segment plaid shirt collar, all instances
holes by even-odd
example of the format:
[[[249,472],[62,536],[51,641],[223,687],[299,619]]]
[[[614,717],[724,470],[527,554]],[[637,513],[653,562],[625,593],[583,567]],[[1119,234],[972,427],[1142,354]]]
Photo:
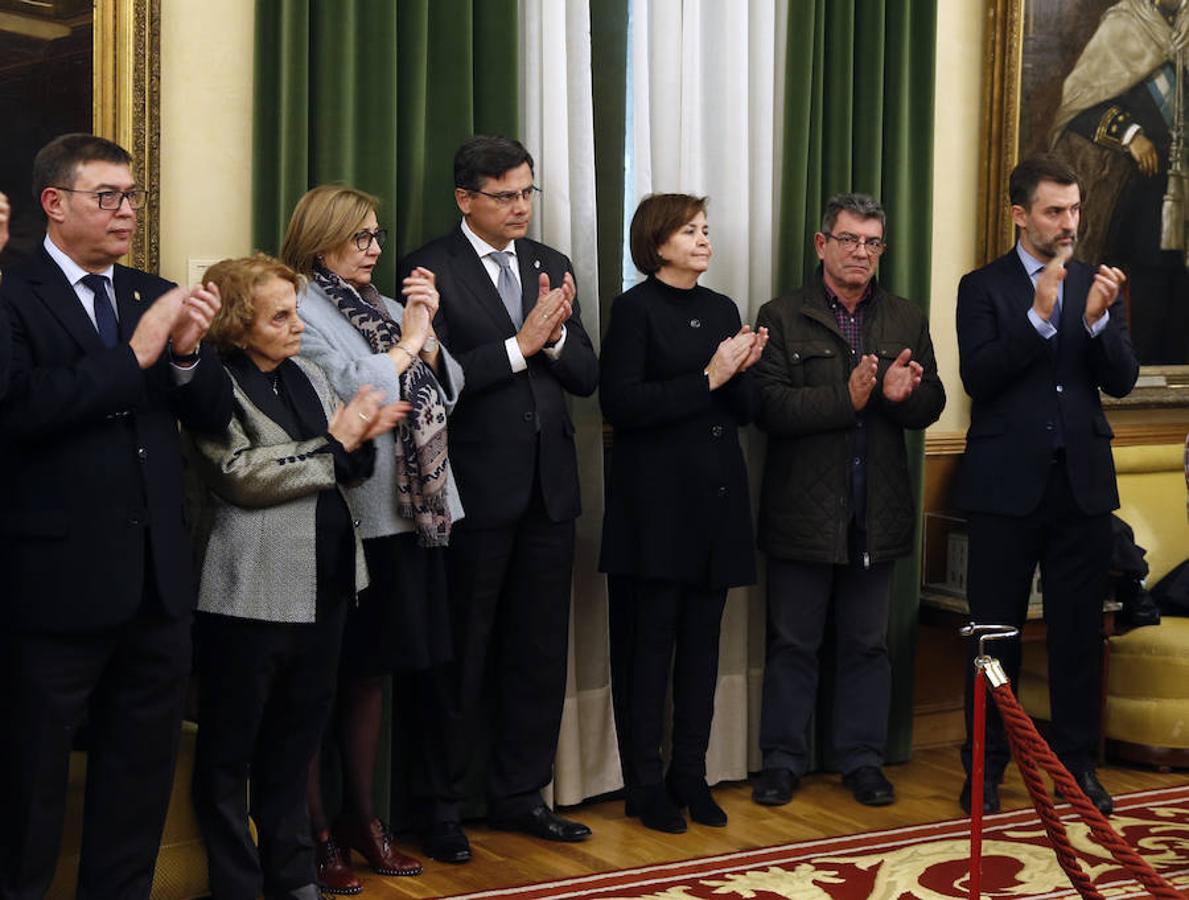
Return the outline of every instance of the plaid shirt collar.
[[[874,279],[869,282],[863,295],[851,314],[823,278],[822,283],[827,303],[837,322],[839,329],[855,354],[863,354],[862,331],[866,312],[874,296]]]

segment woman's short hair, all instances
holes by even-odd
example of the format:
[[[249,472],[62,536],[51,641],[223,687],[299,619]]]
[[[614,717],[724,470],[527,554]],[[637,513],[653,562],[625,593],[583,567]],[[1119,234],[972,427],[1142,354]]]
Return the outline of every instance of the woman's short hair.
[[[220,350],[227,351],[242,344],[243,338],[256,314],[255,293],[257,288],[272,278],[278,278],[293,285],[295,292],[301,290],[302,277],[288,266],[271,256],[259,252],[249,257],[223,260],[208,268],[203,277],[203,283],[213,282],[219,291],[222,306],[213,320],[207,336]]]
[[[632,260],[638,270],[647,275],[655,274],[665,264],[659,254],[660,247],[675,233],[700,212],[705,213],[708,198],[676,193],[661,193],[647,196],[640,203],[631,222],[629,243]]]
[[[378,197],[356,189],[339,185],[322,185],[312,189],[299,199],[290,218],[281,247],[281,260],[300,275],[308,277],[313,275],[315,263],[320,256],[338,249],[363,227],[369,213],[376,212],[380,204]]]

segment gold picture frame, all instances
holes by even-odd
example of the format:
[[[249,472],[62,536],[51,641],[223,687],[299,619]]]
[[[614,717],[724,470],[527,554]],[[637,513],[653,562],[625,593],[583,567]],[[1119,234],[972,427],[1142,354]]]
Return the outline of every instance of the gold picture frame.
[[[93,132],[117,142],[131,153],[136,181],[149,189],[148,201],[139,213],[139,225],[129,256],[129,265],[153,272],[157,271],[159,260],[159,159],[160,139],[159,116],[160,80],[159,50],[160,44],[160,0],[95,0],[93,28]]]
[[[1118,0],[988,0],[983,77],[983,113],[981,135],[984,155],[979,188],[979,223],[977,246],[980,263],[986,263],[1006,252],[1016,240],[1006,193],[1009,173],[1025,154],[1047,150],[1047,129],[1059,98],[1062,83],[1090,35],[1097,28],[1103,12]],[[1114,406],[1189,406],[1189,365],[1144,365],[1135,391],[1122,401],[1103,398]]]

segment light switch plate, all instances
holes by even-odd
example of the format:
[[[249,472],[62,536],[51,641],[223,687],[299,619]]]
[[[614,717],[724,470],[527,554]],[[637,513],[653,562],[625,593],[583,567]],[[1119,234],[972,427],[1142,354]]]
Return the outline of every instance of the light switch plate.
[[[191,286],[202,282],[205,271],[211,266],[220,261],[220,259],[214,258],[189,258],[187,261],[187,285]]]

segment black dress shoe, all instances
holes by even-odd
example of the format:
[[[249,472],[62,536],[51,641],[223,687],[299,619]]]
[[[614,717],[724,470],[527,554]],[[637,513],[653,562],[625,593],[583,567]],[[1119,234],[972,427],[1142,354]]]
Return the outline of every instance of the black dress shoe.
[[[1071,774],[1078,785],[1088,798],[1103,815],[1110,815],[1113,811],[1113,800],[1111,796],[1098,779],[1095,770],[1089,769],[1084,771]],[[1055,791],[1056,799],[1062,799],[1060,791]]]
[[[864,805],[875,807],[889,805],[895,802],[895,795],[893,786],[886,778],[878,766],[863,766],[843,776],[842,784],[849,788],[858,802]]]
[[[642,824],[651,829],[672,834],[684,833],[687,829],[687,824],[679,809],[675,806],[665,786],[659,784],[630,788],[625,807],[626,816],[639,817]]]
[[[422,831],[420,836],[423,854],[437,861],[454,864],[467,863],[471,858],[471,851],[468,839],[460,824],[455,821],[440,821],[432,824]]]
[[[592,833],[589,827],[584,824],[558,816],[545,805],[541,804],[532,809],[516,815],[490,819],[489,824],[494,830],[509,831],[517,831],[542,839],[561,842],[578,842],[586,840]]]
[[[703,776],[691,776],[670,772],[666,778],[666,785],[670,794],[678,808],[688,807],[691,819],[695,822],[714,827],[725,827],[728,821],[727,814],[714,800],[709,787]]]
[[[799,777],[792,771],[786,768],[764,768],[753,782],[752,800],[757,804],[768,806],[778,806],[788,804],[799,783]]]
[[[999,784],[995,781],[984,781],[983,798],[983,810],[984,816],[1000,812]],[[959,803],[963,811],[969,816],[971,809],[971,780],[967,777],[961,790],[959,798]]]

